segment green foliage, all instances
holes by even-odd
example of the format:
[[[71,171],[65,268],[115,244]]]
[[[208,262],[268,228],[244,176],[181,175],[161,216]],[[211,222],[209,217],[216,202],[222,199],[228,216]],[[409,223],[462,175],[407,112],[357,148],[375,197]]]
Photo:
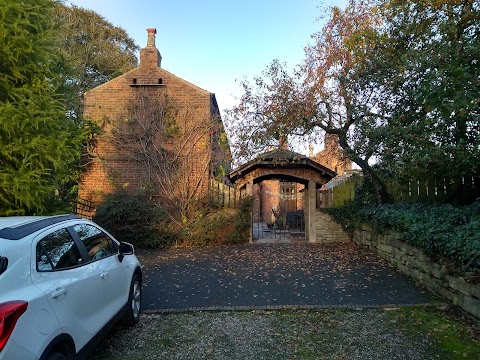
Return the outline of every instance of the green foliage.
[[[241,200],[238,208],[214,209],[207,207],[202,210],[198,206],[195,218],[191,221],[186,220],[182,223],[174,223],[163,208],[150,202],[145,196],[133,195],[122,192],[106,195],[104,201],[98,206],[93,220],[105,228],[120,241],[127,241],[141,248],[163,248],[173,246],[210,246],[246,243],[249,239],[250,219],[251,209],[253,205],[253,198],[247,196]]]
[[[69,115],[80,123],[82,110],[82,101],[79,95],[116,77],[134,68],[137,64],[136,54],[138,47],[133,39],[129,37],[125,30],[112,24],[103,17],[93,11],[72,5],[67,6],[59,3],[55,8],[53,14],[54,20],[58,26],[56,34],[56,50],[61,53],[71,66],[70,71],[62,73],[64,81],[62,90],[66,93]]]
[[[218,144],[221,152],[222,151],[224,153],[229,153],[230,151],[230,147],[227,135],[226,133],[222,131],[219,135],[218,138]]]
[[[16,1],[0,0],[0,161],[0,215],[51,213],[55,211],[55,194],[76,177],[74,166],[78,163],[83,136],[82,130],[67,118],[62,96],[57,89],[61,82],[58,70],[64,68],[64,63],[55,51],[52,12],[57,2],[52,0],[29,0],[20,2]]]
[[[171,226],[168,220],[166,212],[160,207],[154,205],[144,197],[119,192],[107,195],[102,203],[98,206],[93,220],[105,228],[120,241],[127,241],[139,247],[150,248],[160,248],[172,245],[176,240],[176,233]]]
[[[214,213],[203,216],[204,215],[198,215],[195,220],[190,223],[184,228],[181,243],[182,246],[204,246],[227,245],[247,243],[249,240],[249,230],[251,226],[251,211],[253,204],[253,197],[245,197],[240,200],[239,208],[217,209]]]
[[[472,321],[453,309],[447,308],[423,307],[402,307],[400,309],[388,312],[390,317],[400,324],[407,336],[418,337],[419,332],[423,332],[429,334],[432,339],[441,345],[445,358],[452,359],[478,359],[480,356],[480,342],[478,339],[478,329],[472,325]]]
[[[432,181],[440,176],[449,178],[480,173],[480,129],[478,125],[480,106],[478,99],[480,88],[478,69],[478,60],[480,56],[480,4],[479,0],[459,1],[423,1],[384,0],[381,9],[385,22],[385,37],[375,53],[369,54],[374,65],[378,67],[377,75],[368,81],[377,81],[383,92],[390,95],[391,100],[383,103],[389,112],[388,130],[384,139],[384,150],[378,155],[382,166],[403,179],[415,177]]]
[[[215,176],[217,179],[221,179],[227,175],[227,173],[226,168],[224,164],[220,164],[215,170],[214,172]]]
[[[423,250],[432,257],[441,257],[451,260],[460,270],[480,272],[480,201],[476,201],[473,205],[458,207],[448,204],[395,203],[382,205],[364,204],[353,202],[342,208],[331,209],[327,210],[346,230],[350,231],[364,223],[371,225],[376,231],[383,232],[390,230],[400,233],[404,241]]]

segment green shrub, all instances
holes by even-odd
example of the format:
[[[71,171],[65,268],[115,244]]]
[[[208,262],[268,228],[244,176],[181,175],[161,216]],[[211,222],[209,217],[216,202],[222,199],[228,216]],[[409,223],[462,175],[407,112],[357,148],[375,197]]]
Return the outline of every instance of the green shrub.
[[[432,257],[442,257],[452,260],[457,267],[463,271],[480,272],[480,201],[476,200],[471,206],[455,206],[447,204],[400,203],[379,205],[351,203],[341,208],[326,210],[349,232],[363,223],[368,223],[377,231],[381,232],[392,230],[400,233],[404,241],[423,250]]]
[[[181,242],[181,246],[205,246],[228,245],[246,243],[249,241],[249,232],[251,224],[251,209],[253,205],[253,200],[249,197],[241,199],[239,208],[218,209],[213,213],[205,215],[200,213],[193,221],[184,227]]]
[[[118,240],[130,242],[138,247],[147,248],[162,248],[174,245],[187,246],[210,246],[245,243],[249,241],[249,232],[251,224],[251,209],[253,205],[253,198],[247,197],[241,200],[238,208],[221,209],[212,207],[209,203],[202,207],[202,202],[198,201],[194,210],[195,217],[184,224],[172,223],[165,210],[149,202],[145,197],[128,194],[121,192],[106,196],[103,202],[98,206],[94,220],[114,235]]]
[[[126,241],[131,243],[138,247],[151,248],[160,248],[167,247],[176,242],[177,237],[176,232],[169,222],[165,211],[160,207],[154,205],[144,197],[119,192],[107,195],[102,203],[98,206],[93,220],[110,232],[120,241]]]

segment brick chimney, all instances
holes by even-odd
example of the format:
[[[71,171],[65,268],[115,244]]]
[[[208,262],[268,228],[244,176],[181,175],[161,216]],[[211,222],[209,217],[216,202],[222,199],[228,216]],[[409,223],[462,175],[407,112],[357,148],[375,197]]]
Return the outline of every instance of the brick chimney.
[[[155,45],[155,36],[157,32],[155,28],[147,28],[148,35],[147,42],[147,47],[140,49],[140,67],[144,67],[151,68],[161,67],[161,61],[162,57]]]
[[[339,148],[339,142],[338,135],[325,133],[324,145],[324,149],[327,149],[331,151],[337,151]]]
[[[279,140],[278,138],[279,143],[278,147],[279,149],[288,150],[289,147],[288,142],[288,137],[284,135],[280,135]]]

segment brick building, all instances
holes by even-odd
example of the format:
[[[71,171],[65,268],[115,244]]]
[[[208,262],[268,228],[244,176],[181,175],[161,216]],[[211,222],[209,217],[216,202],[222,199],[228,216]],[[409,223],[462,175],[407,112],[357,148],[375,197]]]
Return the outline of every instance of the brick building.
[[[223,132],[223,127],[215,95],[174,75],[161,67],[162,57],[155,45],[156,29],[147,29],[148,35],[147,46],[140,50],[140,66],[85,93],[84,98],[84,117],[97,123],[102,129],[92,149],[85,155],[86,169],[79,184],[79,198],[99,202],[104,194],[121,189],[132,192],[140,191],[172,201],[177,196],[195,197],[204,194],[208,186],[210,177],[220,164],[226,166],[229,155],[228,146],[222,150],[219,141]]]
[[[334,171],[338,174],[342,174],[347,171],[352,169],[352,161],[345,157],[343,150],[340,148],[339,143],[338,136],[331,134],[325,134],[324,149],[314,155],[310,156],[312,159]]]

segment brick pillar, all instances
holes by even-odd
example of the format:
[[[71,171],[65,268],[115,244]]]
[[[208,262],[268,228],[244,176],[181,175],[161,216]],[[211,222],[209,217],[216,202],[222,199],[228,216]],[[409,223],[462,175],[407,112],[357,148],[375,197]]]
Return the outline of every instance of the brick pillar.
[[[305,193],[305,229],[307,241],[311,243],[316,242],[316,184],[313,180],[309,180]]]
[[[249,232],[249,243],[253,243],[253,208],[250,212],[250,218],[251,220]],[[253,181],[248,181],[246,184],[246,196],[253,196]]]
[[[248,181],[246,184],[246,193],[247,197],[249,195],[253,195],[253,181]]]

